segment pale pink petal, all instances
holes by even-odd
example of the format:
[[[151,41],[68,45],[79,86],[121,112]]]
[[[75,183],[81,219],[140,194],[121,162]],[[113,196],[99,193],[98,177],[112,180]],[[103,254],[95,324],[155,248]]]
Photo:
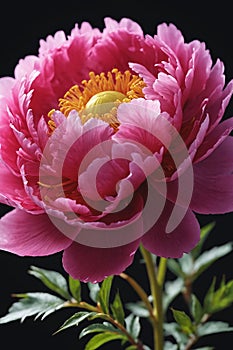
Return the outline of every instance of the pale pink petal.
[[[30,56],[26,56],[24,59],[20,59],[19,62],[16,67],[14,72],[16,80],[17,79],[21,79],[26,75],[30,75],[33,70],[35,69],[35,65],[39,60],[37,56],[29,55]]]
[[[82,245],[74,242],[71,246],[65,249],[63,256],[63,265],[65,269],[72,277],[81,281],[94,283],[99,282],[103,280],[108,276],[113,275],[117,275],[124,271],[132,262],[134,258],[134,255],[139,245],[139,240],[133,242],[126,245],[112,248],[95,248]]]
[[[157,32],[158,37],[163,41],[170,47],[175,51],[176,51],[179,45],[184,44],[184,39],[182,34],[180,30],[177,29],[175,25],[171,23],[168,25],[165,23],[161,23],[163,24],[158,25]]]
[[[0,198],[2,203],[7,204],[11,206],[16,206],[16,205],[20,206],[20,199],[25,196],[25,192],[22,180],[21,178],[16,176],[6,167],[4,163],[0,161],[0,179],[1,177],[0,186]]]
[[[127,103],[122,103],[118,108],[118,118],[121,124],[115,137],[116,141],[117,139],[126,141],[131,140],[146,148],[153,153],[159,151],[164,146],[169,149],[173,131],[172,122],[167,113],[160,113],[160,106],[159,101],[146,100],[139,98]]]
[[[7,94],[8,96],[9,92],[13,86],[16,80],[11,77],[2,77],[4,78],[0,78],[0,92],[1,108],[2,106],[2,100],[5,100],[6,96]]]
[[[156,93],[153,87],[153,85],[155,81],[156,78],[155,77],[144,65],[136,63],[129,63],[129,67],[143,79],[146,85],[146,86],[143,90],[146,99],[155,99],[156,95]]]
[[[78,175],[85,170],[86,165],[95,159],[105,154],[104,146],[113,133],[113,129],[106,123],[96,118],[91,119],[83,125],[76,111],[72,111],[59,127],[57,127],[49,139],[44,150],[44,159],[41,163],[41,177],[52,177],[55,184],[60,175],[76,181]],[[55,111],[55,115],[61,113]],[[79,169],[80,165],[83,169]]]
[[[149,232],[144,235],[142,239],[142,242],[145,248],[155,255],[160,256],[167,258],[178,258],[182,257],[183,253],[188,253],[192,249],[193,249],[198,242],[200,238],[200,227],[198,222],[195,216],[189,208],[186,213],[186,214],[181,222],[172,232],[168,233],[166,231],[166,227],[173,208],[174,204],[167,202],[162,213],[159,219]]]
[[[64,32],[64,31],[59,30],[61,31],[57,31],[54,36],[51,35],[47,36],[46,40],[41,39],[40,41],[39,54],[41,55],[45,55],[49,53],[49,51],[59,48],[63,44],[66,42],[66,36]]]
[[[71,240],[59,231],[52,223],[46,214],[34,215],[27,213],[22,210],[16,209],[4,215],[0,221],[0,229],[1,233],[0,238],[0,249],[22,256],[44,256],[56,253],[66,248],[71,244]]]
[[[115,20],[109,17],[105,17],[104,21],[105,25],[104,34],[105,34],[117,31],[118,30],[122,30],[133,33],[138,35],[143,36],[143,32],[142,29],[139,24],[132,20],[128,18],[123,18],[118,22]]]
[[[83,22],[82,22],[80,26],[76,23],[74,27],[71,31],[70,38],[77,38],[80,34],[82,35],[86,35],[87,33],[89,37],[95,39],[93,38],[97,38],[101,36],[101,33],[99,29],[97,28],[92,28],[91,24],[85,21]]]

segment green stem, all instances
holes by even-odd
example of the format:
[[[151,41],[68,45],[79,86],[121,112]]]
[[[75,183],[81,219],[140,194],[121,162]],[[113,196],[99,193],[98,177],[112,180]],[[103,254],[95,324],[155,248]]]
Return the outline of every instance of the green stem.
[[[149,312],[151,321],[154,322],[154,311],[148,299],[148,296],[143,289],[133,278],[128,275],[124,273],[121,273],[119,276],[125,280],[131,285],[143,302],[144,302],[145,306]]]
[[[167,265],[167,259],[162,257],[161,256],[159,263],[157,279],[160,286],[162,287],[164,283],[166,273]]]
[[[104,319],[104,320],[108,320],[109,322],[115,326],[125,334],[128,339],[129,342],[136,347],[137,350],[143,350],[143,346],[140,341],[137,342],[126,329],[125,327],[116,320],[109,314],[104,314],[98,304],[95,306],[89,304],[85,302],[78,302],[74,299],[73,299],[64,303],[64,306],[67,307],[76,307],[84,309],[98,313],[105,316]]]
[[[99,305],[95,306],[88,304],[90,303],[82,302],[78,302],[75,300],[69,300],[64,303],[64,307],[73,307],[85,309],[89,311],[98,312],[102,312],[102,310],[97,306]]]
[[[153,300],[153,311],[155,318],[155,322],[153,323],[154,343],[154,349],[159,350],[163,350],[164,344],[163,321],[163,310],[162,297],[163,285],[165,277],[166,269],[166,259],[160,257],[160,263],[157,272],[156,267],[153,261],[151,253],[149,252],[141,245],[140,248],[142,254],[145,261],[150,287]]]
[[[137,350],[143,350],[142,344],[140,342],[136,342],[129,332],[128,332],[124,326],[114,319],[109,315],[106,314],[106,320],[108,319],[109,322],[120,330],[125,334],[128,339],[128,340],[132,345],[136,346]]]

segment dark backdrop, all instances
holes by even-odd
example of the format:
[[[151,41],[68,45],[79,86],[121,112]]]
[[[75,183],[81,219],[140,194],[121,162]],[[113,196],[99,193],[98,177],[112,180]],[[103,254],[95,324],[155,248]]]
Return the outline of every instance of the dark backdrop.
[[[181,29],[187,42],[196,39],[206,42],[214,60],[220,58],[225,64],[226,81],[230,80],[233,76],[232,23],[230,2],[223,0],[217,4],[211,1],[200,2],[194,1],[181,2],[177,1],[143,1],[138,3],[127,1],[102,2],[98,1],[70,1],[64,3],[56,2],[36,2],[25,5],[21,2],[14,4],[5,2],[1,7],[1,13],[5,20],[0,22],[0,42],[1,48],[0,63],[0,76],[12,76],[18,60],[29,54],[37,54],[39,39],[62,29],[68,34],[75,24],[84,21],[89,21],[93,27],[103,28],[103,17],[108,16],[118,20],[123,17],[130,17],[141,25],[145,33],[154,35],[157,25],[163,22],[171,22]],[[77,343],[78,329],[73,328],[55,336],[51,335],[74,310],[60,310],[43,321],[28,319],[22,324],[15,322],[0,326],[0,336],[2,348],[12,349],[16,346],[25,350],[44,347],[49,348],[84,349],[84,343]],[[21,258],[5,252],[0,252],[0,316],[4,315],[12,302],[11,293],[19,293],[27,291],[41,291],[45,290],[38,280],[26,273],[31,265],[57,270],[64,274],[61,264],[61,254],[56,254],[50,257],[38,258]],[[198,216],[201,224],[216,220],[216,225],[209,240],[205,244],[206,248],[226,243],[232,239],[233,214],[211,216]],[[217,262],[203,274],[195,288],[200,295],[206,291],[214,275],[219,278],[224,273],[227,279],[233,279],[232,268],[232,253]],[[225,333],[204,339],[206,344],[214,345],[217,349],[231,349],[230,345],[233,340],[233,333]],[[127,272],[133,275],[147,288],[146,279],[143,268],[138,262],[140,254],[136,253],[135,264],[128,268]],[[116,283],[120,286],[124,301],[135,300],[136,296],[120,279],[116,279]],[[232,308],[227,309],[216,315],[216,319],[229,322],[233,325]],[[143,332],[149,344],[151,338],[150,329],[146,327]],[[233,115],[233,104],[231,103],[226,112],[226,117]],[[1,204],[1,215],[12,209]],[[119,349],[119,347],[110,343],[102,349]],[[179,299],[176,304],[179,308]]]

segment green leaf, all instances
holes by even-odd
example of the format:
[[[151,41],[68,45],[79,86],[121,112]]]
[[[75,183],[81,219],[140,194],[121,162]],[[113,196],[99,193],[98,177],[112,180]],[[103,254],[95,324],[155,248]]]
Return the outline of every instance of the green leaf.
[[[193,279],[194,280],[201,274],[218,259],[228,254],[232,251],[233,247],[233,246],[232,242],[230,242],[218,247],[215,247],[209,250],[202,253],[196,260],[194,264]]]
[[[166,341],[164,344],[164,350],[178,350],[178,345],[176,344],[171,343],[170,341]]]
[[[193,268],[193,264],[194,262],[192,258],[191,254],[185,254],[180,258],[179,259],[179,263],[180,265],[184,276],[192,274]]]
[[[215,288],[216,281],[216,277],[214,277],[210,286],[204,298],[203,307],[205,313],[208,313],[209,308],[211,308],[211,305],[212,301]]]
[[[52,271],[36,267],[37,266],[31,266],[29,271],[27,272],[30,274],[41,280],[49,289],[55,292],[67,300],[69,300],[71,296],[70,295],[69,293],[66,279],[59,273],[55,271]]]
[[[99,283],[91,283],[89,282],[87,283],[90,293],[89,295],[92,300],[92,301],[97,302],[98,298],[98,294],[100,289]]]
[[[73,279],[69,274],[69,288],[71,292],[71,293],[75,300],[79,303],[81,300],[81,284],[79,280],[77,280]]]
[[[103,319],[101,320],[109,321],[109,318],[110,316],[104,313],[103,313],[97,312],[99,313],[95,313],[92,317],[91,315],[90,320],[94,320],[98,318]]]
[[[178,278],[172,281],[167,281],[164,286],[163,302],[163,306],[165,312],[166,311],[169,305],[182,290],[184,286],[184,282],[183,279],[182,279],[178,277]]]
[[[191,312],[195,322],[197,325],[201,320],[202,318],[204,313],[200,302],[197,297],[193,294],[191,296]]]
[[[100,304],[102,309],[105,314],[109,314],[109,300],[110,294],[113,278],[113,276],[109,276],[102,282],[98,295],[98,300]]]
[[[189,337],[186,333],[181,332],[180,327],[177,323],[173,322],[169,322],[171,323],[164,323],[164,327],[165,335],[170,337],[172,336],[176,341],[179,345],[187,344]]]
[[[185,274],[183,272],[179,263],[176,259],[172,259],[172,258],[167,260],[167,266],[171,272],[172,272],[177,276],[183,278],[185,277]]]
[[[95,312],[81,311],[74,314],[61,325],[60,328],[53,334],[57,334],[57,333],[66,329],[74,326],[78,326],[81,322],[90,317],[96,314]]]
[[[126,325],[126,329],[136,341],[138,337],[141,329],[140,320],[139,322],[139,317],[134,315],[135,314],[130,314],[125,320]]]
[[[195,332],[195,328],[192,322],[192,321],[188,315],[183,311],[177,310],[173,308],[171,308],[174,317],[176,321],[180,327],[183,332],[189,335],[194,334]]]
[[[24,321],[26,317],[28,317],[36,315],[35,319],[41,317],[42,320],[47,316],[53,312],[63,307],[64,305],[64,300],[59,298],[56,296],[47,293],[39,292],[33,293],[17,294],[14,296],[21,298],[20,300],[12,304],[8,311],[8,314],[0,318],[0,324],[7,323],[12,321],[19,320]]]
[[[120,324],[124,325],[125,314],[124,311],[123,305],[120,296],[119,291],[117,291],[117,292],[114,299],[113,303],[111,305],[111,309],[114,319],[118,321]]]
[[[114,340],[125,339],[123,340],[127,339],[126,336],[120,334],[116,334],[110,333],[104,332],[106,333],[101,333],[96,335],[92,338],[90,340],[86,345],[85,348],[85,350],[93,350],[97,349],[102,345]]]
[[[198,333],[199,337],[212,334],[226,332],[231,332],[233,331],[233,327],[231,327],[228,323],[219,321],[212,321],[208,322],[199,326],[198,329]]]
[[[106,332],[110,333],[109,332],[116,334],[115,333],[119,334],[123,334],[120,330],[116,328],[111,324],[107,322],[102,323],[104,324],[100,323],[92,324],[82,330],[79,336],[79,340],[80,339],[87,335],[93,333]]]
[[[213,280],[209,289],[204,299],[204,309],[205,313],[212,314],[228,307],[233,303],[233,280],[231,280],[227,283],[224,282],[224,278],[223,278],[219,288],[215,290],[216,279],[213,279]]]
[[[135,345],[131,345],[129,346],[124,350],[136,350],[139,348]]]
[[[200,255],[203,245],[210,232],[212,231],[216,223],[215,222],[211,222],[201,228],[200,237],[200,239],[198,243],[195,248],[191,251],[191,255],[193,256],[194,260]]]
[[[145,318],[148,318],[150,314],[149,313],[148,309],[146,308],[144,303],[140,301],[136,302],[128,303],[126,305],[126,308],[134,314],[134,315]]]

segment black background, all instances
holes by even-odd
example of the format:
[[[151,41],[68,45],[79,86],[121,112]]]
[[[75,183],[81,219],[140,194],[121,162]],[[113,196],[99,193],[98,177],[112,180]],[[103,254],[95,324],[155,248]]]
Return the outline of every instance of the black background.
[[[102,29],[104,25],[103,18],[108,16],[118,20],[124,17],[128,17],[138,22],[146,33],[153,35],[156,31],[157,25],[163,22],[172,22],[182,31],[186,41],[196,40],[205,41],[214,61],[219,57],[225,64],[226,82],[233,78],[232,20],[232,13],[230,2],[226,0],[220,2],[204,1],[200,2],[194,1],[181,2],[177,1],[144,1],[140,2],[120,1],[109,2],[93,1],[69,1],[62,3],[54,2],[8,3],[1,5],[0,38],[1,51],[0,58],[0,77],[7,76],[13,76],[15,66],[19,59],[31,54],[37,54],[40,39],[63,29],[67,35],[77,22],[88,21],[94,27]],[[24,323],[14,322],[0,326],[1,349],[12,349],[16,346],[25,350],[44,347],[62,349],[84,349],[84,342],[77,341],[80,328],[72,328],[59,334],[52,336],[53,333],[74,310],[61,310],[42,321],[38,320],[26,319]],[[36,258],[21,258],[6,252],[0,252],[0,316],[4,316],[13,300],[10,294],[31,291],[42,291],[46,290],[38,280],[27,273],[30,265],[56,270],[64,274],[61,263],[61,254],[56,254],[50,257]],[[216,225],[209,239],[205,244],[206,249],[216,245],[220,245],[232,240],[232,230],[233,218],[232,214],[208,216],[198,216],[201,225],[214,220]],[[196,294],[201,297],[207,290],[214,275],[219,280],[224,273],[227,280],[232,279],[232,253],[217,262],[203,274],[194,286]],[[210,337],[206,337],[196,345],[211,345],[218,349],[230,349],[233,339],[233,333],[223,333]],[[128,273],[134,276],[147,289],[147,281],[143,266],[139,264],[139,254],[137,253],[135,259],[135,263],[127,269]],[[136,300],[136,294],[122,281],[117,277],[114,281],[114,286],[119,287],[124,301]],[[216,314],[213,319],[227,321],[233,325],[232,307]],[[151,341],[151,335],[149,326],[145,325],[143,336],[149,345]],[[233,115],[233,105],[231,101],[225,114],[226,118]],[[102,349],[120,349],[120,345],[109,344]],[[1,215],[12,209],[1,204]],[[178,298],[174,305],[178,308],[182,306],[182,300]],[[83,285],[83,296],[87,297],[86,287]],[[167,278],[173,278],[168,272]]]

